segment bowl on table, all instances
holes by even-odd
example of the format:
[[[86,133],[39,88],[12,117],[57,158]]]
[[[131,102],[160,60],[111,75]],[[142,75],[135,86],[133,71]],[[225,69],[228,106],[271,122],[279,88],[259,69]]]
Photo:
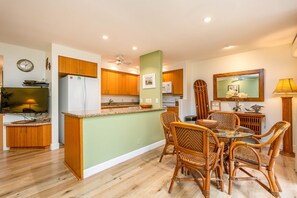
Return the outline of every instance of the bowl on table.
[[[204,119],[200,119],[196,121],[196,124],[212,129],[217,127],[218,126],[218,122],[215,120]]]
[[[152,104],[140,104],[140,107],[143,108],[151,108],[152,106]]]

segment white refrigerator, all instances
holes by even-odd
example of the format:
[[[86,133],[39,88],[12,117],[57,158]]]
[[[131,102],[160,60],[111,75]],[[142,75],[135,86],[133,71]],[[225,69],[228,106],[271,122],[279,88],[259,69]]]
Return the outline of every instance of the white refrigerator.
[[[98,110],[100,106],[99,103],[99,79],[97,78],[82,77],[82,76],[67,75],[67,76],[59,79],[59,142],[64,144],[64,116],[62,112],[77,111],[84,110],[82,111],[91,110]]]

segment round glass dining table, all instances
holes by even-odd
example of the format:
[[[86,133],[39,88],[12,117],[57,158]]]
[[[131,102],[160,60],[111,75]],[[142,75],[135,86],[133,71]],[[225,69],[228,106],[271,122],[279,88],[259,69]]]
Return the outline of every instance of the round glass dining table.
[[[252,137],[254,133],[254,131],[248,128],[241,126],[236,130],[220,129],[212,129],[213,133],[214,131],[216,135],[219,139],[220,138],[237,139],[238,138],[242,139]]]

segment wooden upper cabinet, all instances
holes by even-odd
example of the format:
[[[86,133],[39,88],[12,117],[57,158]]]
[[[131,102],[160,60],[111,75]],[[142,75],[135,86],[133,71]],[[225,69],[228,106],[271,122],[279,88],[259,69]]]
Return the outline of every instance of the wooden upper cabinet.
[[[183,95],[183,69],[178,69],[180,70],[176,70],[165,72],[164,72],[162,76],[163,80],[163,82],[172,82],[172,94],[175,95]]]
[[[79,61],[75,59],[70,58],[61,56],[58,57],[59,73],[68,74],[78,75],[79,73]]]
[[[97,63],[90,62],[76,59],[71,58],[62,56],[59,56],[58,58],[59,70],[60,75],[69,75],[67,74],[75,75],[79,75],[84,76],[97,78]]]
[[[105,69],[101,69],[101,94],[104,95],[131,95],[135,96],[139,95],[139,76],[122,72],[114,71]]]
[[[79,67],[79,71],[80,75],[91,77],[97,78],[97,63],[96,63],[85,61],[80,60],[79,63],[80,61]]]

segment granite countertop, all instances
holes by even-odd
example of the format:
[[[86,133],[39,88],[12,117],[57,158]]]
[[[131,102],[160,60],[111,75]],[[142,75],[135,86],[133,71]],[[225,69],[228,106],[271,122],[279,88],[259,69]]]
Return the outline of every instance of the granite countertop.
[[[13,122],[6,122],[5,121],[4,126],[38,126],[51,124],[50,120],[49,119],[47,120],[38,120],[32,121],[34,120],[30,121],[32,120],[21,120]]]
[[[131,102],[120,102],[118,103],[114,102],[110,104],[106,103],[101,103],[101,109],[114,108],[119,108],[134,107],[138,107],[139,105],[139,103]]]
[[[142,108],[138,106],[134,107],[122,108],[111,108],[98,110],[80,111],[63,112],[63,114],[74,117],[83,118],[93,117],[104,116],[120,114],[140,113],[144,112],[161,111],[166,109],[164,108]]]

